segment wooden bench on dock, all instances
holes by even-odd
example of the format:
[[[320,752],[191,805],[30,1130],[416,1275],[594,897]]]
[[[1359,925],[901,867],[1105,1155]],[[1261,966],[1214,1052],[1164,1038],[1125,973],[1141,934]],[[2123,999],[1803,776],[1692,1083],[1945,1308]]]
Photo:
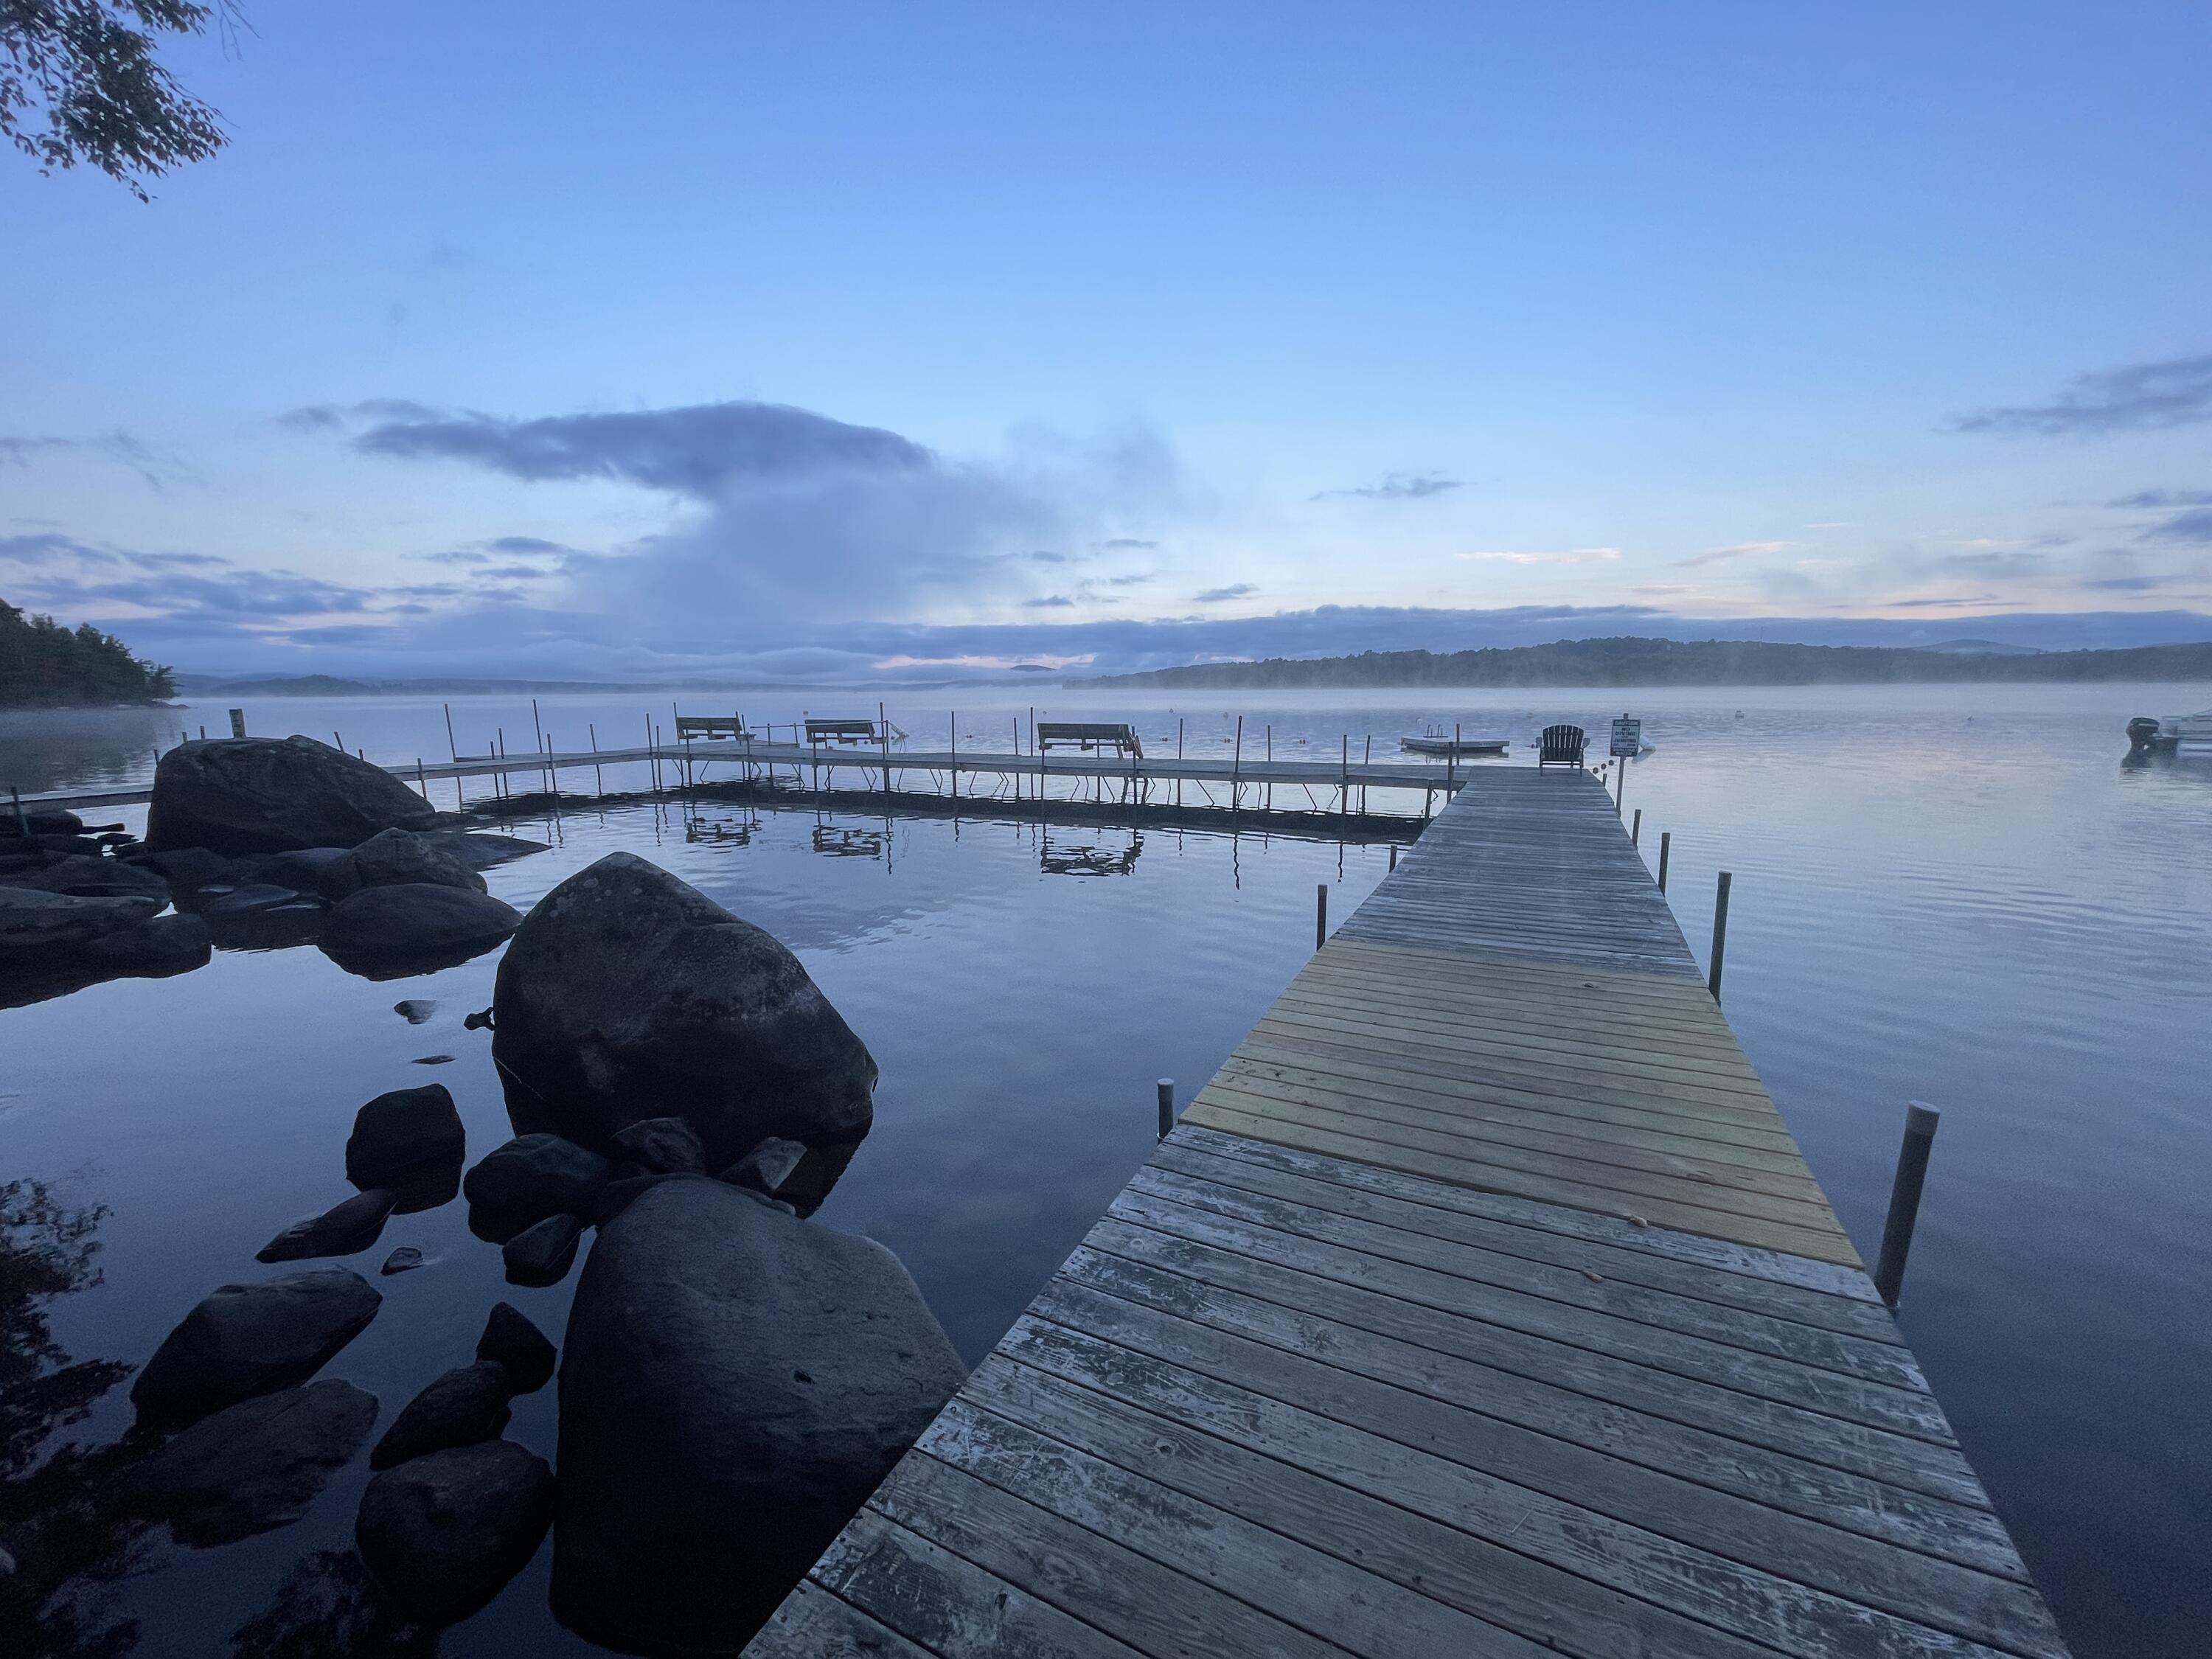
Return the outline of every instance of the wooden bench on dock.
[[[750,742],[753,734],[744,726],[741,716],[683,716],[679,714],[673,718],[678,742],[725,738]]]
[[[1141,742],[1133,726],[1127,723],[1096,722],[1040,722],[1036,727],[1039,751],[1048,751],[1055,748],[1074,749],[1085,753],[1111,753],[1121,758],[1143,758]]]
[[[878,722],[871,719],[808,719],[804,722],[806,745],[856,746],[865,744],[878,744],[886,740],[886,734],[879,729]]]

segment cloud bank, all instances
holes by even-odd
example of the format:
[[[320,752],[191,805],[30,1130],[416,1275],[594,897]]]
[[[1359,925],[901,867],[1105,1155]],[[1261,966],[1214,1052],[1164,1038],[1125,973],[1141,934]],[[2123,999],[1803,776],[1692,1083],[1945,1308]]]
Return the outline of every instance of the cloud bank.
[[[2212,353],[2141,364],[2081,375],[2052,401],[2045,404],[1990,408],[1960,416],[1953,422],[1954,430],[2014,435],[2102,435],[2128,431],[2170,428],[2212,420]]]

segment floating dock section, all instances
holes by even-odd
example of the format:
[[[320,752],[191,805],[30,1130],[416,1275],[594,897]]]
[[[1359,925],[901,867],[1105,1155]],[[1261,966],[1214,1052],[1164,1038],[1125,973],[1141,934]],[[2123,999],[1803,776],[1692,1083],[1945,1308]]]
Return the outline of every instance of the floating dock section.
[[[1289,986],[1114,1205],[746,1650],[756,1659],[992,1655],[1141,1656],[1753,1656],[2064,1655],[2060,1633],[1851,1245],[1726,1023],[1603,790],[1584,775],[1516,769],[1479,774]]]

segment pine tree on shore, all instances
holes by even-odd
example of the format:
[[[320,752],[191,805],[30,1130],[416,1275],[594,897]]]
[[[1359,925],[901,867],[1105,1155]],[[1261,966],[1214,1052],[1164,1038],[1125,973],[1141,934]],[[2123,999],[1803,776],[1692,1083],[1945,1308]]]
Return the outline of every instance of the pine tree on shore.
[[[0,599],[0,707],[88,707],[152,703],[174,696],[171,669],[137,659],[121,640],[86,623],[72,631],[48,616],[29,616],[21,608]]]

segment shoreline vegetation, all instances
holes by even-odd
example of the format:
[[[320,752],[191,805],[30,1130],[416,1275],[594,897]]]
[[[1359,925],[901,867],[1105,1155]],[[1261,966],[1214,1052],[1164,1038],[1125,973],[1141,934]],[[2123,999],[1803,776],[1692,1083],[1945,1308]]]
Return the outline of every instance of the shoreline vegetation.
[[[1440,653],[1422,650],[1365,653],[1338,657],[1222,662],[1067,680],[1069,687],[1147,687],[1174,690],[1350,688],[1627,686],[1766,686],[1822,684],[2212,681],[2212,641],[2122,648],[2022,653],[1960,647],[1830,647],[1733,641],[1686,641],[1629,636]]]
[[[160,705],[176,695],[172,670],[137,658],[122,641],[85,623],[72,631],[46,615],[28,615],[21,609],[0,599],[0,708],[83,708]]]

